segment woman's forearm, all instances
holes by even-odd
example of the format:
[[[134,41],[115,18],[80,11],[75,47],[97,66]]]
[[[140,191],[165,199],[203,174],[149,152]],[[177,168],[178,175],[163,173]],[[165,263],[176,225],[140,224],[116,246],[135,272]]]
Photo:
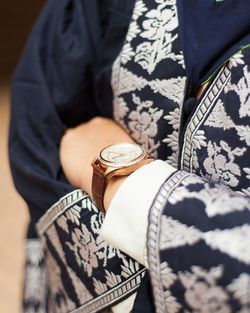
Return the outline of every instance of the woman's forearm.
[[[88,122],[81,125],[73,129],[68,130],[62,138],[60,148],[60,157],[62,166],[65,174],[70,183],[74,186],[82,189],[92,197],[91,184],[92,186],[92,168],[91,163],[94,157],[99,153],[101,149],[108,145],[120,142],[133,142],[130,136],[115,122],[109,119],[100,117],[96,117]],[[105,208],[107,208],[113,196],[125,178],[126,177],[117,177],[111,179],[107,186],[104,199]]]

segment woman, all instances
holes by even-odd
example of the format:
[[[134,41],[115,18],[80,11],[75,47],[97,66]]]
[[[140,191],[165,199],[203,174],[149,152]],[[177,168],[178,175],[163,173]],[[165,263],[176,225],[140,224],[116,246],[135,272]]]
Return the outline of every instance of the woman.
[[[24,309],[33,312],[98,312],[110,307],[113,312],[245,312],[250,311],[249,296],[250,268],[249,244],[250,240],[249,159],[249,130],[250,107],[249,98],[250,26],[247,1],[177,1],[173,0],[101,1],[62,1],[50,0],[38,20],[13,79],[12,115],[10,137],[10,158],[15,185],[29,206],[31,221],[27,244],[27,259]],[[147,164],[137,163],[138,168],[125,176],[112,177],[105,188],[105,182],[92,183],[92,159],[104,148],[119,142],[138,143],[153,159]],[[127,150],[106,150],[119,160],[120,154],[128,155]],[[105,216],[100,209],[107,211]]]

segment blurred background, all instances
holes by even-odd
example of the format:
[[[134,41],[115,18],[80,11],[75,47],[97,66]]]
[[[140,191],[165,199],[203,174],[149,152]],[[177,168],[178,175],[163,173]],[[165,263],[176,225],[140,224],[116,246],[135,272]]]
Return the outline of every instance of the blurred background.
[[[28,216],[24,202],[17,194],[14,188],[10,174],[8,162],[7,149],[7,142],[10,106],[10,79],[35,20],[46,0],[13,0],[11,1],[1,1],[0,14],[0,313],[15,313],[20,312],[22,289],[22,282],[24,258],[24,253],[23,248]]]

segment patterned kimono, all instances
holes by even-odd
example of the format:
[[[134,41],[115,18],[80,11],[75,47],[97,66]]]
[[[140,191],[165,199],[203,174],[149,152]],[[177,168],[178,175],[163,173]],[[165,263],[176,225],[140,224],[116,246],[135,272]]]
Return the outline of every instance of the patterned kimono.
[[[250,98],[250,51],[241,44],[227,51],[222,62],[219,56],[205,72],[201,57],[194,63],[200,64],[199,71],[194,72],[187,46],[188,36],[179,37],[186,25],[180,13],[182,8],[175,0],[99,1],[50,0],[33,30],[31,37],[13,79],[12,114],[10,136],[10,160],[16,187],[26,201],[30,211],[31,223],[26,243],[27,259],[24,301],[24,312],[55,313],[77,312],[90,313],[102,311],[123,300],[137,290],[133,313],[155,312],[160,313],[194,312],[211,313],[250,312]],[[156,159],[164,160],[177,170],[166,180],[152,201],[148,223],[147,239],[148,269],[102,239],[100,232],[104,217],[86,193],[71,186],[62,172],[58,152],[60,140],[65,130],[84,122],[97,115],[112,118],[124,128],[136,142],[143,146]],[[209,83],[197,101],[195,95],[200,84],[208,79]],[[220,9],[228,1],[212,1]]]

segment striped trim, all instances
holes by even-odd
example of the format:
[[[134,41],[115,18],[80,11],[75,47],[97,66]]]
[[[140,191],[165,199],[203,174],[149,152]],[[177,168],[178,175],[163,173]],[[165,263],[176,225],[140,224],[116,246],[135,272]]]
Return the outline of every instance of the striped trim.
[[[161,285],[162,280],[160,276],[160,258],[159,249],[161,217],[169,196],[172,192],[181,182],[184,178],[190,175],[182,171],[177,172],[165,182],[156,197],[154,201],[150,210],[149,219],[149,225],[147,237],[147,241],[148,259],[151,281],[154,293],[154,299],[157,313],[168,313],[166,306],[164,298],[164,290],[162,284]]]
[[[204,96],[197,108],[188,125],[186,129],[182,151],[181,162],[181,169],[185,170],[192,173],[192,160],[194,147],[193,144],[193,139],[202,123],[203,123],[214,104],[227,83],[230,77],[231,71],[231,66],[229,62],[228,64],[223,67],[218,74],[217,77]]]
[[[104,309],[119,301],[121,299],[131,294],[137,290],[141,282],[145,272],[145,268],[130,277],[125,281],[107,292],[75,309],[69,312],[73,313],[94,313]],[[47,230],[55,221],[59,217],[68,209],[78,202],[84,199],[90,197],[81,190],[76,190],[63,197],[48,210],[41,218],[38,222],[36,226],[38,230],[40,236],[42,237]]]
[[[37,223],[36,225],[39,235],[42,236],[46,231],[54,222],[57,218],[61,215],[70,207],[79,201],[85,198],[90,197],[80,189],[78,189],[68,194],[63,197],[46,211],[46,212],[40,219]]]
[[[145,272],[145,269],[144,269],[134,275],[123,283],[101,296],[74,310],[70,312],[73,313],[93,313],[98,312],[103,309],[107,307],[112,305],[120,299],[134,292],[139,286],[141,282]]]

